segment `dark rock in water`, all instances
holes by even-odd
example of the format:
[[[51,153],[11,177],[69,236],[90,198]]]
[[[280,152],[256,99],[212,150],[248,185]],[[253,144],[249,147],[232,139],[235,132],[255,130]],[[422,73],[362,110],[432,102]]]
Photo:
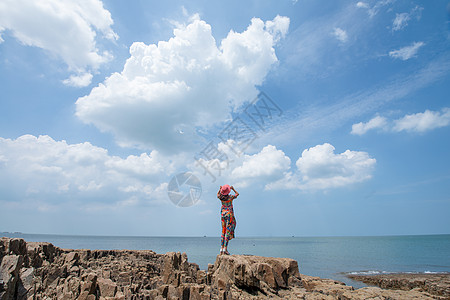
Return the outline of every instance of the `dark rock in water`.
[[[158,254],[149,250],[136,251],[126,250],[71,250],[58,248],[49,243],[40,243],[26,242],[20,239],[1,238],[0,243],[0,300],[19,299],[140,299],[189,299],[193,300],[214,299],[366,299],[370,298],[383,299],[432,299],[428,293],[416,290],[408,291],[391,291],[373,287],[356,290],[340,282],[300,274],[297,261],[287,258],[275,258],[246,255],[218,255],[214,264],[209,264],[207,270],[199,270],[198,264],[190,263],[185,253],[173,252]]]

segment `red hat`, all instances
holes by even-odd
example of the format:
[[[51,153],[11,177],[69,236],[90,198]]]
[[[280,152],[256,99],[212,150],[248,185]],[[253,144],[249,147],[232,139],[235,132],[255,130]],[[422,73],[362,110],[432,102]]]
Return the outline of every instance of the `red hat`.
[[[226,195],[228,195],[230,192],[230,187],[227,183],[225,186],[224,184],[221,188],[221,194]]]

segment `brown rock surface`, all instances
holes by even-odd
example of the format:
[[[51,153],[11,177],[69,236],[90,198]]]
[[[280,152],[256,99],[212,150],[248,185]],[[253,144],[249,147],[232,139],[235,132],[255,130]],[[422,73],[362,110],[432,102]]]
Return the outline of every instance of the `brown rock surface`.
[[[446,299],[450,299],[450,274],[405,274],[391,274],[369,275],[349,275],[348,277],[354,280],[360,281],[370,285],[374,285],[384,289],[409,290],[417,289],[421,291],[424,291],[436,296],[440,296]]]
[[[198,265],[188,262],[186,253],[174,252],[159,254],[149,250],[138,251],[124,250],[75,250],[61,249],[48,243],[40,243],[26,242],[20,239],[1,238],[0,243],[0,300],[15,299],[100,299],[188,299],[195,300],[220,299],[442,299],[446,296],[431,295],[431,290],[424,291],[417,288],[409,291],[399,290],[387,290],[376,287],[369,287],[357,290],[340,282],[328,279],[300,275],[297,262],[288,258],[275,258],[245,255],[217,256],[215,264],[209,264],[207,270],[199,270]]]

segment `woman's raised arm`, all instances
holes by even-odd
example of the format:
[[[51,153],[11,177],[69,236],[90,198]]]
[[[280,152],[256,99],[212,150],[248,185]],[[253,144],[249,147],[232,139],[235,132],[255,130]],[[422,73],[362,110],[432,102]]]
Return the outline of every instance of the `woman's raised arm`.
[[[233,186],[230,187],[232,191],[233,190],[235,193],[236,198],[238,195],[239,197],[239,193],[235,190]]]

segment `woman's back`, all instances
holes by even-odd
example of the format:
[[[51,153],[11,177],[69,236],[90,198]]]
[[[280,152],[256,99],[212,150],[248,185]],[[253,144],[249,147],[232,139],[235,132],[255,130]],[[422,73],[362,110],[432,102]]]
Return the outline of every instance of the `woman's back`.
[[[233,195],[224,195],[220,194],[219,197],[219,198],[221,201],[223,206],[232,206],[232,202],[236,197]]]

